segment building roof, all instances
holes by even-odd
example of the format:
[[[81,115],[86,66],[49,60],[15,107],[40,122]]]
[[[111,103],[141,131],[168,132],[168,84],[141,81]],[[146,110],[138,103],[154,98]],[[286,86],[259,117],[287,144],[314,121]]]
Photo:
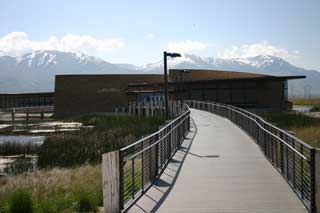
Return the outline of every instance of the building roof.
[[[178,78],[181,71],[188,71],[182,75],[184,75],[189,77],[191,81],[198,80],[208,80],[227,79],[250,78],[262,78],[272,76],[270,75],[259,74],[253,73],[244,72],[230,71],[212,70],[196,69],[170,69],[170,76],[171,80]]]
[[[214,81],[235,80],[248,80],[275,81],[279,81],[305,78],[307,76],[276,76],[244,72],[228,71],[212,70],[194,69],[170,69],[169,83],[174,83],[180,81],[180,72],[185,71],[181,75],[183,75],[183,82],[201,82]],[[148,86],[157,84],[155,83],[149,83],[143,82],[145,83],[134,83],[128,85],[130,86]],[[163,83],[163,82],[158,82],[159,85]]]
[[[36,92],[34,93],[0,93],[0,96],[54,96],[54,92]]]

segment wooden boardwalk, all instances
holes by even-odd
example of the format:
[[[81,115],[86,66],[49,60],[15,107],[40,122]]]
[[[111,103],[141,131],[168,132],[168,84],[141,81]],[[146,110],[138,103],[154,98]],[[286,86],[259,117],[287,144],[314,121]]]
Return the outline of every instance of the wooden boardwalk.
[[[276,212],[282,213],[287,212],[293,213],[308,212],[283,178],[268,161],[253,140],[244,132],[228,120],[208,112],[192,109],[191,116],[194,121],[191,131],[181,148],[170,162],[160,178],[138,201],[128,212],[219,212],[223,213],[240,212],[250,212],[254,213],[263,212],[267,213]]]

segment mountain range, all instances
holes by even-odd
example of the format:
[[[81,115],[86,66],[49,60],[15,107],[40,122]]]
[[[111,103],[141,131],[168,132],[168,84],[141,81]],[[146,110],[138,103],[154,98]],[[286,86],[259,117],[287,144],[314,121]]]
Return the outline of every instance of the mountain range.
[[[47,92],[54,91],[54,83],[55,75],[60,74],[124,74],[159,73],[163,73],[163,62],[161,61],[140,66],[136,66],[131,64],[117,64],[107,62],[99,58],[80,53],[63,52],[52,50],[45,51],[41,50],[28,53],[17,57],[12,57],[0,53],[0,93],[42,92]],[[278,57],[267,55],[260,55],[255,57],[226,59],[211,57],[202,57],[190,54],[185,54],[180,58],[172,59],[168,61],[168,67],[182,69],[209,69],[233,71],[248,72],[279,76],[292,75],[304,75],[308,78],[289,81],[289,92],[291,96],[303,96],[305,88],[311,86],[311,94],[315,96],[320,96],[320,72],[313,70],[309,70],[297,67]]]

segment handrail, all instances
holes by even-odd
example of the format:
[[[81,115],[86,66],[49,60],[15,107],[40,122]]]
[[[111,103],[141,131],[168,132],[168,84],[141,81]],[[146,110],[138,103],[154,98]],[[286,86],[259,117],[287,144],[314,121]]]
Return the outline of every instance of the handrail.
[[[185,111],[155,132],[123,148],[119,150],[119,173],[120,181],[119,197],[120,209],[124,210],[130,207],[134,202],[142,194],[151,186],[153,181],[163,172],[167,164],[177,150],[184,139],[190,128],[190,109],[188,105],[185,105]]]
[[[293,135],[289,134],[284,130],[266,121],[258,115],[255,114],[249,111],[247,111],[238,107],[232,106],[230,107],[235,108],[237,109],[245,112],[257,118],[262,122],[276,129],[286,135],[293,138],[298,141],[298,142],[303,144],[305,146],[311,149],[313,148],[313,147]]]
[[[188,118],[184,118],[183,120],[179,122],[179,124],[174,127],[167,133],[155,142],[149,146],[129,157],[124,159],[125,161],[130,160],[140,154],[146,151],[156,145],[160,142],[165,138],[169,136],[175,129],[179,127],[179,125],[185,121],[185,119],[186,119]]]
[[[287,146],[292,150],[295,152],[304,159],[307,160],[309,159],[304,155],[302,154],[301,153],[289,144],[279,137],[273,134],[273,133],[266,129],[254,119],[248,116],[243,113],[228,106],[224,105],[220,105],[221,106],[226,108],[231,109],[234,111],[239,113],[251,120],[255,122],[260,128],[267,132],[271,135],[276,138]],[[271,124],[265,121],[261,118],[260,117],[249,112],[252,116],[253,114],[255,117],[259,117],[264,123],[269,125]],[[219,106],[219,105],[220,104],[212,103],[211,104]],[[287,133],[283,131],[283,133],[284,133],[286,134]],[[238,107],[233,107],[236,108]],[[205,103],[204,101],[203,103]],[[281,130],[280,128],[279,130]],[[291,135],[290,136],[291,138]]]
[[[184,106],[187,108],[185,112],[184,112],[176,118],[171,121],[163,127],[158,130],[158,131],[151,134],[127,146],[120,149],[120,151],[123,151],[132,147],[144,141],[145,140],[150,138],[158,134],[166,128],[171,125],[176,121],[185,115],[185,114],[190,113],[190,109],[188,105],[185,104]]]

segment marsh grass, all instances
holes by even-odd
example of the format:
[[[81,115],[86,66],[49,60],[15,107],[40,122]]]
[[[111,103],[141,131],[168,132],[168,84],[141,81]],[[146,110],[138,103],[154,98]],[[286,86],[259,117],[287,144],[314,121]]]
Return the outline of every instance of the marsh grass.
[[[260,115],[269,122],[274,123],[278,126],[282,128],[288,129],[293,128],[298,128],[307,127],[320,126],[320,119],[318,118],[311,117],[304,115],[301,113],[261,113]]]
[[[297,137],[309,144],[313,146],[318,147],[320,148],[320,120],[319,118],[311,117],[304,115],[301,113],[262,113],[261,116],[269,122],[273,123],[283,129],[285,129],[294,132]]]
[[[136,137],[140,137],[158,130],[159,126],[165,122],[165,117],[147,117],[149,118],[143,117],[117,115],[114,116],[85,116],[74,118],[73,117],[72,121],[80,122],[87,126],[95,126],[95,129],[125,129],[129,132]]]
[[[38,152],[40,145],[39,143],[29,142],[0,142],[0,156],[6,156],[13,155],[26,154],[30,155],[31,154],[35,154]]]
[[[56,167],[54,166],[65,167],[72,167],[81,165],[87,163],[100,163],[102,154],[111,151],[117,150],[133,142],[143,136],[149,134],[158,130],[159,126],[165,122],[165,118],[144,118],[129,116],[83,116],[85,117],[73,118],[73,121],[81,122],[85,125],[95,126],[94,128],[86,129],[77,132],[67,133],[47,137],[40,149],[38,153],[38,166],[41,168]]]
[[[55,168],[50,170],[41,170],[30,173],[21,174],[14,177],[6,177],[0,178],[0,209],[3,208],[9,210],[10,199],[14,192],[18,191],[18,190],[30,193],[32,199],[35,212],[73,212],[79,209],[80,206],[85,206],[84,203],[90,203],[92,209],[102,205],[101,169],[101,164],[93,166],[91,165],[87,165],[72,169]]]
[[[34,212],[56,212],[95,211],[97,206],[102,206],[103,198],[102,194],[101,173],[101,155],[106,152],[116,150],[133,142],[138,138],[156,131],[165,122],[165,118],[143,118],[123,116],[87,116],[73,119],[84,123],[84,125],[92,125],[96,127],[75,132],[70,132],[49,136],[42,145],[38,153],[38,164],[42,169],[13,176],[4,177],[0,178],[0,209],[9,210],[10,197],[14,191],[21,190],[30,193],[33,203]],[[136,159],[135,164],[135,182],[133,183],[131,178],[125,181],[128,187],[136,192],[140,189],[142,184],[141,177],[140,159]],[[128,166],[125,167],[125,173],[130,173]]]

